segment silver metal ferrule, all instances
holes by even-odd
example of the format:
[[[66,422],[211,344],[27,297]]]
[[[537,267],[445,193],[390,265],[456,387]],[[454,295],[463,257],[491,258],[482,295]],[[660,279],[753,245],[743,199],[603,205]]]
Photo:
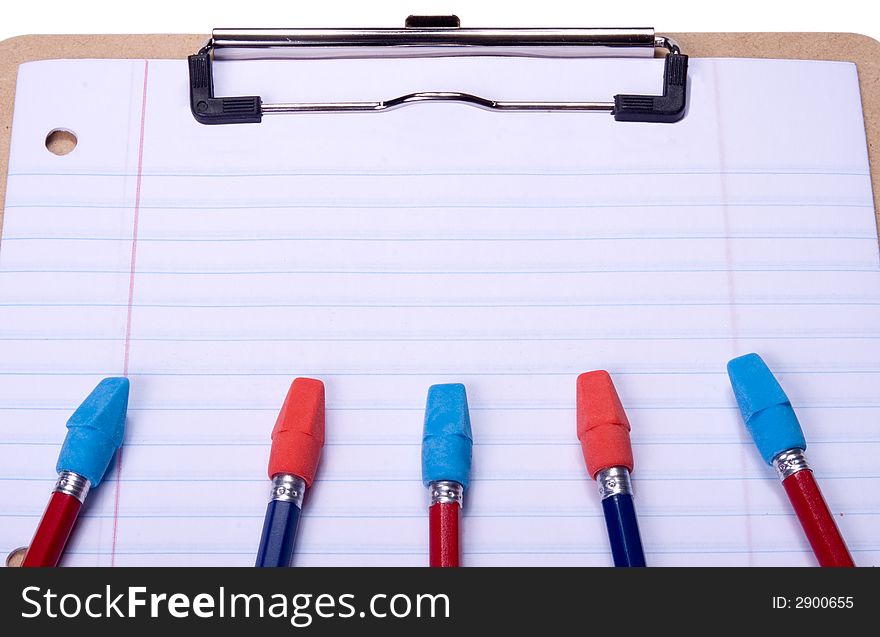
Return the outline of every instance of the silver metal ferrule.
[[[431,505],[438,504],[458,504],[460,508],[463,504],[463,486],[458,482],[446,480],[434,481],[429,483]]]
[[[624,467],[612,467],[598,471],[596,475],[596,480],[600,497],[602,500],[615,495],[633,494],[632,485],[629,470]]]
[[[90,481],[85,477],[74,472],[65,470],[60,472],[53,491],[74,497],[82,503],[83,503],[90,489]]]
[[[791,449],[782,452],[773,458],[772,463],[778,474],[781,480],[783,480],[800,471],[805,470],[809,470],[810,468],[805,457],[804,450],[798,449]]]
[[[305,482],[301,477],[290,474],[279,473],[272,476],[272,484],[270,496],[270,500],[287,502],[291,502],[301,509],[306,487]]]

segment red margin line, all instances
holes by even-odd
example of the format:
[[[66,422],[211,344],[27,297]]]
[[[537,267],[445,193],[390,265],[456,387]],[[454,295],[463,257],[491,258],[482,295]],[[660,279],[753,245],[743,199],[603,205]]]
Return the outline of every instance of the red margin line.
[[[137,246],[139,222],[145,129],[145,118],[147,99],[147,89],[149,65],[149,61],[144,59],[144,72],[140,124],[136,184],[134,208],[128,293],[126,325],[122,375],[128,377],[130,352],[130,342],[132,323],[132,313],[137,253]],[[115,476],[116,480],[111,551],[111,567],[115,566],[120,495],[121,486],[120,482],[124,447],[120,446],[117,455]]]

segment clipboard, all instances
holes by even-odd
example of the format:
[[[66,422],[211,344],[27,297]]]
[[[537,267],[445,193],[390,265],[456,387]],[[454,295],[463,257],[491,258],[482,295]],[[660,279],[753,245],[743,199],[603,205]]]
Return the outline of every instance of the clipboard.
[[[758,36],[731,35],[729,41],[716,35],[693,36],[694,42],[688,42],[688,36],[679,39],[688,54],[702,56],[828,59],[827,51],[837,51],[834,59],[856,63],[861,73],[861,92],[871,157],[876,155],[876,125],[878,97],[877,81],[878,69],[876,62],[877,43],[859,36],[839,35],[828,35],[820,54],[807,47],[817,42],[817,36],[779,36],[766,34]],[[14,97],[15,67],[18,62],[38,59],[107,57],[112,58],[190,58],[191,90],[193,79],[192,53],[205,41],[201,36],[173,36],[167,39],[156,35],[147,45],[139,38],[126,36],[89,38],[88,45],[73,37],[48,37],[31,36],[15,39],[0,45],[0,53],[6,53],[7,62],[2,70],[0,87],[8,88],[6,94]],[[575,110],[614,110],[604,103],[594,109],[597,103],[580,103]],[[767,48],[751,50],[742,47],[742,40],[757,39]],[[10,129],[8,123],[4,128],[6,150],[1,168],[6,168],[8,160],[8,140]],[[477,106],[486,106],[466,95],[458,94],[453,101],[467,102]],[[875,214],[877,205],[877,169],[874,161],[873,174]],[[191,94],[191,106],[197,121],[200,102],[195,101]],[[11,98],[2,114],[11,121]],[[374,107],[359,105],[361,110],[384,110],[386,106]],[[779,43],[791,38],[792,44],[790,50]],[[817,96],[821,99],[822,87],[816,87]],[[548,104],[542,103],[535,110],[543,110]],[[107,46],[100,51],[95,48],[100,44]],[[291,109],[282,108],[275,111],[280,113]],[[202,81],[202,88],[211,84]],[[0,194],[5,194],[5,184]],[[260,100],[252,97],[246,100]]]
[[[880,225],[880,42],[863,35],[847,33],[670,33],[669,37],[673,39],[692,57],[768,58],[844,61],[856,63],[858,71],[870,163],[875,213]],[[25,62],[52,59],[123,58],[183,59],[202,48],[208,38],[204,35],[160,34],[130,35],[32,35],[20,36],[0,42],[0,160],[0,234],[2,225],[16,80],[19,65]]]

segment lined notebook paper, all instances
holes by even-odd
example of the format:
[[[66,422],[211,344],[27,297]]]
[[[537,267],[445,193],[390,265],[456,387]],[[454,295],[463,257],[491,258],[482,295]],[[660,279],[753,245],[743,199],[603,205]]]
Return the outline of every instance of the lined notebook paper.
[[[475,440],[472,485],[466,495],[463,524],[465,565],[611,565],[595,483],[587,479],[575,431],[575,379],[579,371],[609,369],[632,421],[637,505],[649,565],[813,565],[814,559],[771,468],[762,464],[742,425],[724,370],[729,358],[756,350],[777,373],[802,419],[812,464],[858,565],[880,561],[880,278],[876,229],[856,69],[846,63],[692,59],[691,101],[686,119],[675,125],[625,124],[603,114],[497,114],[452,104],[414,106],[384,114],[267,116],[261,125],[201,126],[189,114],[185,61],[50,61],[25,64],[19,73],[0,258],[0,552],[28,543],[54,482],[54,466],[68,416],[102,376],[128,374],[133,384],[124,450],[92,497],[64,559],[66,565],[251,565],[256,551],[268,490],[269,433],[293,376],[313,376],[327,383],[327,443],[317,482],[307,495],[295,565],[423,565],[427,563],[427,492],[420,482],[420,441],[427,386],[437,382],[466,383]],[[217,64],[217,93],[262,95],[266,102],[388,98],[414,90],[460,90],[503,99],[606,99],[616,93],[659,92],[662,60],[420,59],[414,60],[245,61]],[[55,127],[76,132],[78,148],[61,158],[45,150],[44,137]]]

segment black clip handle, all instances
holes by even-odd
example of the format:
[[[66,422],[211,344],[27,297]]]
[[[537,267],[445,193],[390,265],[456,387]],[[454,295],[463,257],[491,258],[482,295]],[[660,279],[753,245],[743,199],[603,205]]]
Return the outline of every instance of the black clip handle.
[[[195,119],[203,124],[259,123],[262,119],[262,99],[258,96],[215,97],[213,87],[212,60],[209,52],[204,51],[188,57],[189,69],[191,110]]]
[[[688,55],[670,53],[665,57],[663,94],[659,96],[643,95],[615,95],[612,113],[616,121],[673,123],[682,119],[685,115],[687,102],[687,79]]]

